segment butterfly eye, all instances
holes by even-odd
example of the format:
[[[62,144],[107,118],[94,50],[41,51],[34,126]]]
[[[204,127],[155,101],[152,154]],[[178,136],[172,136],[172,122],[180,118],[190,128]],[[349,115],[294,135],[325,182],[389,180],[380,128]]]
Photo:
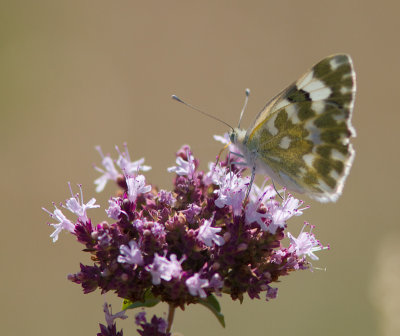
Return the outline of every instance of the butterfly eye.
[[[235,143],[237,139],[237,135],[235,131],[234,132],[233,130],[229,132],[229,137],[231,142],[234,143]]]

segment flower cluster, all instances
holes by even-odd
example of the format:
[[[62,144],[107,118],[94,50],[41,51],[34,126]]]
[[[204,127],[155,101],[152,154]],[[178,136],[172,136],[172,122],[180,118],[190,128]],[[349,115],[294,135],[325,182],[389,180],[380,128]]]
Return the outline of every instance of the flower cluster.
[[[146,306],[149,297],[156,302],[165,302],[173,308],[195,303],[206,303],[210,306],[210,297],[224,293],[233,299],[242,301],[246,293],[251,299],[259,298],[263,292],[267,301],[276,297],[277,289],[271,286],[281,277],[293,271],[310,268],[311,264],[305,258],[318,259],[314,252],[324,248],[311,231],[302,230],[297,239],[286,230],[288,220],[293,216],[300,216],[306,208],[303,203],[285,192],[282,201],[272,185],[264,183],[263,187],[249,186],[249,176],[244,176],[242,167],[231,163],[228,158],[222,162],[209,164],[209,170],[205,172],[198,169],[199,163],[188,146],[184,146],[176,153],[176,165],[167,169],[174,174],[173,191],[160,190],[148,184],[140,171],[150,170],[148,166],[143,165],[144,159],[131,161],[127,148],[121,153],[117,147],[119,158],[115,161],[98,148],[104,168],[94,167],[103,174],[95,181],[98,191],[102,191],[109,180],[116,182],[121,189],[120,195],[111,197],[106,212],[109,220],[93,225],[87,214],[88,209],[99,207],[93,198],[85,205],[81,190],[80,197],[71,193],[71,197],[61,206],[75,214],[77,218],[74,222],[68,219],[57,205],[52,213],[46,210],[58,223],[52,225],[55,229],[51,236],[55,242],[62,230],[69,231],[85,246],[84,250],[92,255],[93,264],[87,265],[81,264],[79,273],[68,275],[69,280],[81,285],[85,294],[100,288],[102,293],[112,291],[131,304],[139,302]],[[164,329],[164,322],[154,317],[149,324],[143,316],[139,316],[136,323],[142,327],[141,335],[168,335],[172,321],[168,321],[168,327]],[[100,335],[118,335],[112,320],[107,327],[102,324]],[[286,235],[290,241],[289,246],[285,247],[282,241]]]
[[[168,327],[166,321],[162,318],[158,318],[154,315],[149,323],[147,321],[145,312],[141,312],[136,315],[135,320],[136,325],[137,325],[142,329],[137,329],[138,333],[142,336],[154,336],[152,335],[161,336],[169,336],[172,334],[166,330]]]
[[[96,335],[99,336],[123,336],[123,332],[122,331],[118,331],[116,330],[116,326],[115,319],[119,318],[121,319],[125,319],[129,316],[125,315],[125,311],[121,311],[118,313],[113,315],[112,313],[111,306],[106,303],[105,303],[103,307],[103,310],[105,314],[105,317],[107,325],[100,324],[100,331],[102,331]]]

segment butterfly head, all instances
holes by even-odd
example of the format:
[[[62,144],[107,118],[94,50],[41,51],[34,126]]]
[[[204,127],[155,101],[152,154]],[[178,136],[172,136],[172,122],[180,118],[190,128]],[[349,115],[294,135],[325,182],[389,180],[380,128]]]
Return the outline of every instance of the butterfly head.
[[[238,128],[232,128],[229,132],[228,134],[231,142],[233,143],[231,144],[243,143],[244,140],[246,135],[246,131],[242,129]]]

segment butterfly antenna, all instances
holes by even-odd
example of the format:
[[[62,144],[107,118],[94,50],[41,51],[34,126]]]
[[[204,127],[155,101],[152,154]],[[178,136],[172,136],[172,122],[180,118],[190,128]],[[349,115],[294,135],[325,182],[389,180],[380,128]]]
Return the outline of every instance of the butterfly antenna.
[[[240,116],[238,126],[239,129],[240,127],[241,121],[244,114],[245,109],[246,109],[250,93],[250,89],[247,88],[245,91],[245,96],[246,94],[244,103]]]
[[[175,95],[172,95],[171,98],[181,103],[194,110],[199,112],[204,115],[209,117],[222,123],[227,126],[233,130],[235,129],[230,125],[224,121],[216,117],[201,110],[188,103],[187,103]]]

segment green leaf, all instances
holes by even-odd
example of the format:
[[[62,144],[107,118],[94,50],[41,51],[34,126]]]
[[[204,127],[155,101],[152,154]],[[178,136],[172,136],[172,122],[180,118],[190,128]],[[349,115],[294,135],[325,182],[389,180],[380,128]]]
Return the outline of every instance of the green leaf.
[[[152,294],[151,290],[147,289],[144,296],[145,300],[143,301],[137,301],[133,302],[127,299],[124,299],[122,307],[123,310],[132,309],[140,307],[152,307],[156,305],[160,302],[160,299],[156,297]]]
[[[214,295],[210,295],[205,299],[199,299],[198,302],[210,310],[217,318],[221,325],[225,328],[225,323],[224,316],[221,312],[221,309],[218,301],[215,297]]]

